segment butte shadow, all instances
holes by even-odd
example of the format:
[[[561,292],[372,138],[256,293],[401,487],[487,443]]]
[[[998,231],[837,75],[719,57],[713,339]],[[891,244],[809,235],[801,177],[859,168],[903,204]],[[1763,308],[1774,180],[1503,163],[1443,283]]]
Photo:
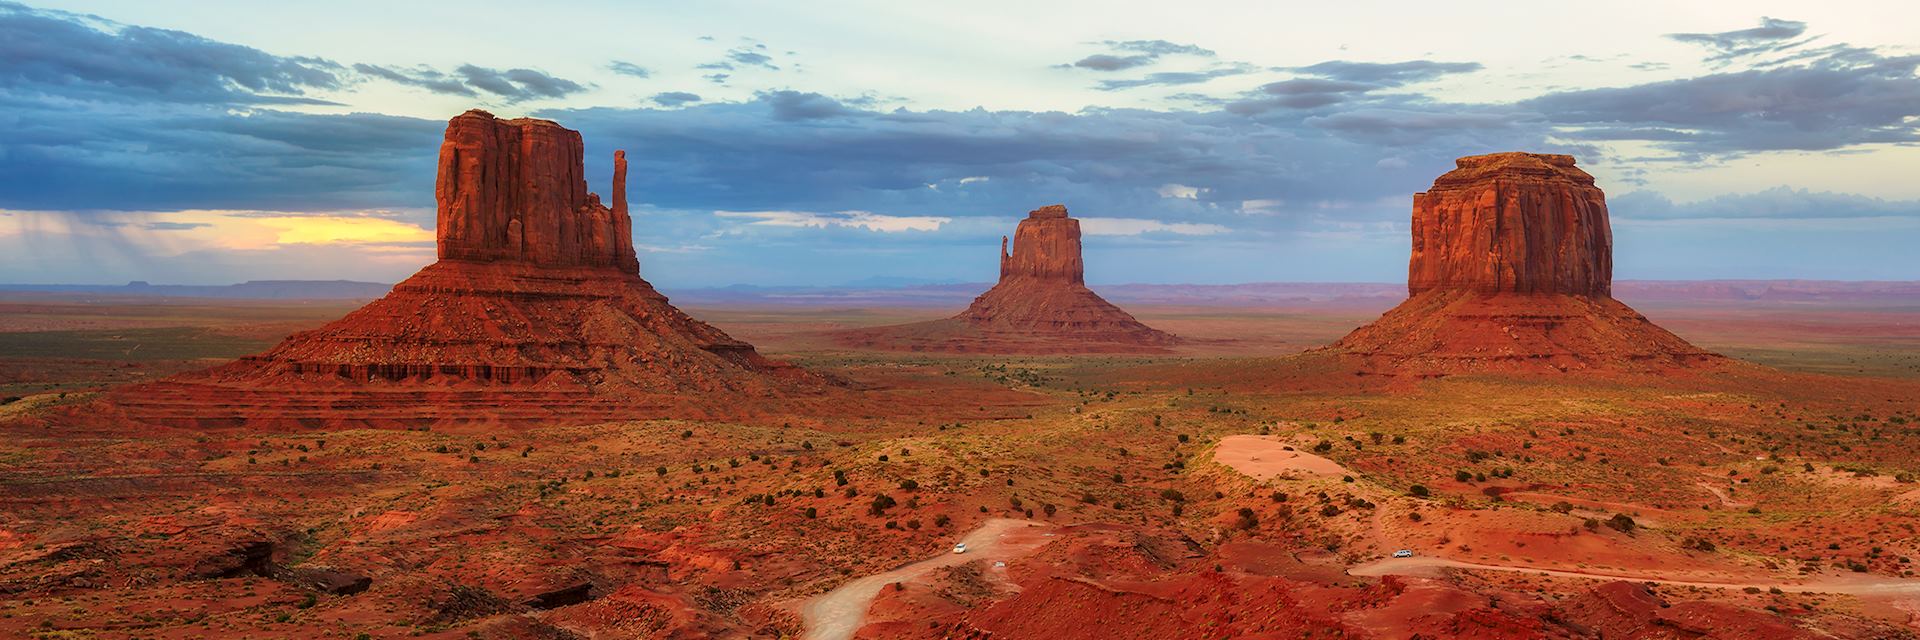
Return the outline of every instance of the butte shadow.
[[[165,426],[314,428],[348,426],[392,427],[449,424],[554,424],[649,418],[722,418],[846,399],[839,382],[765,358],[750,345],[681,312],[639,275],[625,192],[625,152],[616,152],[611,209],[586,189],[581,135],[548,120],[503,120],[475,109],[450,120],[440,154],[436,195],[438,260],[396,286],[386,296],[318,329],[296,333],[271,350],[217,367],[111,391],[95,407],[128,421]]]
[[[1605,198],[1592,176],[1576,167],[1573,156],[1512,152],[1463,157],[1426,192],[1414,195],[1408,300],[1317,353],[1340,356],[1364,374],[1423,377],[1482,372],[1607,372],[1660,373],[1719,366],[1730,360],[1687,343],[1612,297],[1612,240]]]
[[[1128,313],[1100,297],[1085,285],[1079,221],[1068,216],[1065,206],[1051,205],[1032,211],[1017,227],[1009,254],[1007,238],[1002,239],[999,281],[957,316],[939,320],[832,333],[833,340],[848,347],[889,350],[973,353],[1061,354],[1078,353],[1161,353],[1182,342],[1180,338],[1144,325]]]

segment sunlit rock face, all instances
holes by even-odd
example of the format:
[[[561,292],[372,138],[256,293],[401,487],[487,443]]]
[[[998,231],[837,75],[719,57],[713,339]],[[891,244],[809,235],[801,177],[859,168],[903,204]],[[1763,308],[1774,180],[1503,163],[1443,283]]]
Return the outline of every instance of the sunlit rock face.
[[[1361,373],[1424,377],[1483,371],[1667,371],[1722,363],[1726,359],[1695,347],[1611,297],[1612,241],[1604,194],[1570,156],[1513,152],[1465,157],[1427,191],[1414,195],[1408,300],[1335,343],[1329,350],[1358,358]]]
[[[1458,158],[1456,169],[1438,178],[1429,190],[1414,196],[1408,291],[1414,295],[1433,290],[1465,290],[1486,293],[1556,293],[1605,296],[1611,293],[1612,239],[1604,195],[1590,175],[1576,167],[1573,156],[1511,152]]]
[[[616,152],[612,208],[586,189],[580,133],[541,119],[500,120],[475,109],[450,120],[439,156],[438,260],[394,287],[387,295],[325,326],[293,335],[267,352],[218,367],[116,392],[107,404],[130,419],[169,424],[285,426],[438,424],[444,422],[548,423],[655,417],[698,418],[743,414],[758,405],[829,392],[835,385],[802,370],[768,360],[750,345],[681,312],[639,275],[624,191],[625,153]]]

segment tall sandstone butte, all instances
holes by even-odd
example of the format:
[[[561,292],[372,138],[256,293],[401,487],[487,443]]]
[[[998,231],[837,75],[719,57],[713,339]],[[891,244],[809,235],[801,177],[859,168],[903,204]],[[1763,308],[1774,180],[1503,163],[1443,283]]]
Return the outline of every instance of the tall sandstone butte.
[[[1685,342],[1612,297],[1612,240],[1604,194],[1571,156],[1512,152],[1459,158],[1456,169],[1438,178],[1430,190],[1414,195],[1408,299],[1373,323],[1357,329],[1333,345],[1332,350],[1362,357],[1363,371],[1395,375],[1433,376],[1485,370],[1619,370],[1658,371],[1717,362],[1723,359]]]
[[[842,336],[843,342],[866,347],[945,351],[1043,353],[1157,351],[1180,342],[1178,338],[1147,326],[1085,287],[1080,226],[1063,205],[1051,205],[1032,211],[1018,225],[1009,250],[1007,238],[1002,238],[999,281],[957,316],[943,320],[851,332]]]
[[[502,120],[476,109],[451,119],[441,151],[437,189],[437,261],[394,287],[389,294],[324,327],[295,334],[269,351],[218,367],[116,391],[107,403],[131,419],[162,424],[300,426],[336,423],[398,426],[447,422],[583,422],[642,417],[702,417],[736,415],[756,400],[814,395],[832,385],[802,370],[767,360],[749,345],[681,312],[639,275],[624,191],[627,159],[616,151],[612,209],[586,190],[581,136],[549,120]]]

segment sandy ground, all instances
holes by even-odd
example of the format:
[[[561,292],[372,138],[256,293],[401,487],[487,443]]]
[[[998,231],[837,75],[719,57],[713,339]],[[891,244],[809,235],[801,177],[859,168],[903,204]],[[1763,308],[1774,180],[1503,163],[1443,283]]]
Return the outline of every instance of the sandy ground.
[[[1349,471],[1332,460],[1297,450],[1288,450],[1291,446],[1276,436],[1232,435],[1221,439],[1214,452],[1215,460],[1245,475],[1263,481],[1294,472],[1327,476],[1352,475]]]
[[[866,613],[881,589],[892,583],[909,581],[936,569],[975,560],[1010,561],[1033,553],[1053,540],[1051,527],[1039,522],[1011,519],[991,519],[961,539],[969,547],[966,554],[955,554],[946,548],[937,556],[882,573],[859,578],[805,602],[799,609],[806,628],[803,640],[839,640],[851,638],[864,623]]]

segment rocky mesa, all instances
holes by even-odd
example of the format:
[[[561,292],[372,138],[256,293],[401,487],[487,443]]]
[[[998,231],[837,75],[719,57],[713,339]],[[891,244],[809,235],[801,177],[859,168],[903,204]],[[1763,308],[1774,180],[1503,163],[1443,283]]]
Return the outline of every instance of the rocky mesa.
[[[437,231],[438,261],[397,285],[386,296],[318,329],[297,333],[269,351],[221,366],[115,391],[106,404],[136,421],[188,425],[309,426],[342,423],[388,426],[458,423],[582,422],[645,417],[697,418],[732,415],[770,399],[804,397],[834,386],[803,370],[768,360],[749,345],[681,312],[639,275],[626,199],[624,153],[616,152],[611,208],[586,189],[581,135],[548,120],[504,119],[474,109],[450,120],[439,156]]]
[[[1428,191],[1414,195],[1407,301],[1335,343],[1330,350],[1362,359],[1362,372],[1425,377],[1479,371],[1669,370],[1725,361],[1664,330],[1612,297],[1612,237],[1604,193],[1570,155],[1511,152],[1459,158],[1456,169],[1439,177]]]
[[[1176,336],[1148,327],[1123,310],[1100,297],[1085,285],[1080,224],[1061,204],[1033,210],[1018,225],[1011,242],[1003,236],[1000,257],[1000,276],[997,284],[975,299],[963,313],[943,320],[845,332],[835,337],[848,346],[902,350],[998,353],[1060,353],[1143,352],[1162,351],[1181,342]]]

